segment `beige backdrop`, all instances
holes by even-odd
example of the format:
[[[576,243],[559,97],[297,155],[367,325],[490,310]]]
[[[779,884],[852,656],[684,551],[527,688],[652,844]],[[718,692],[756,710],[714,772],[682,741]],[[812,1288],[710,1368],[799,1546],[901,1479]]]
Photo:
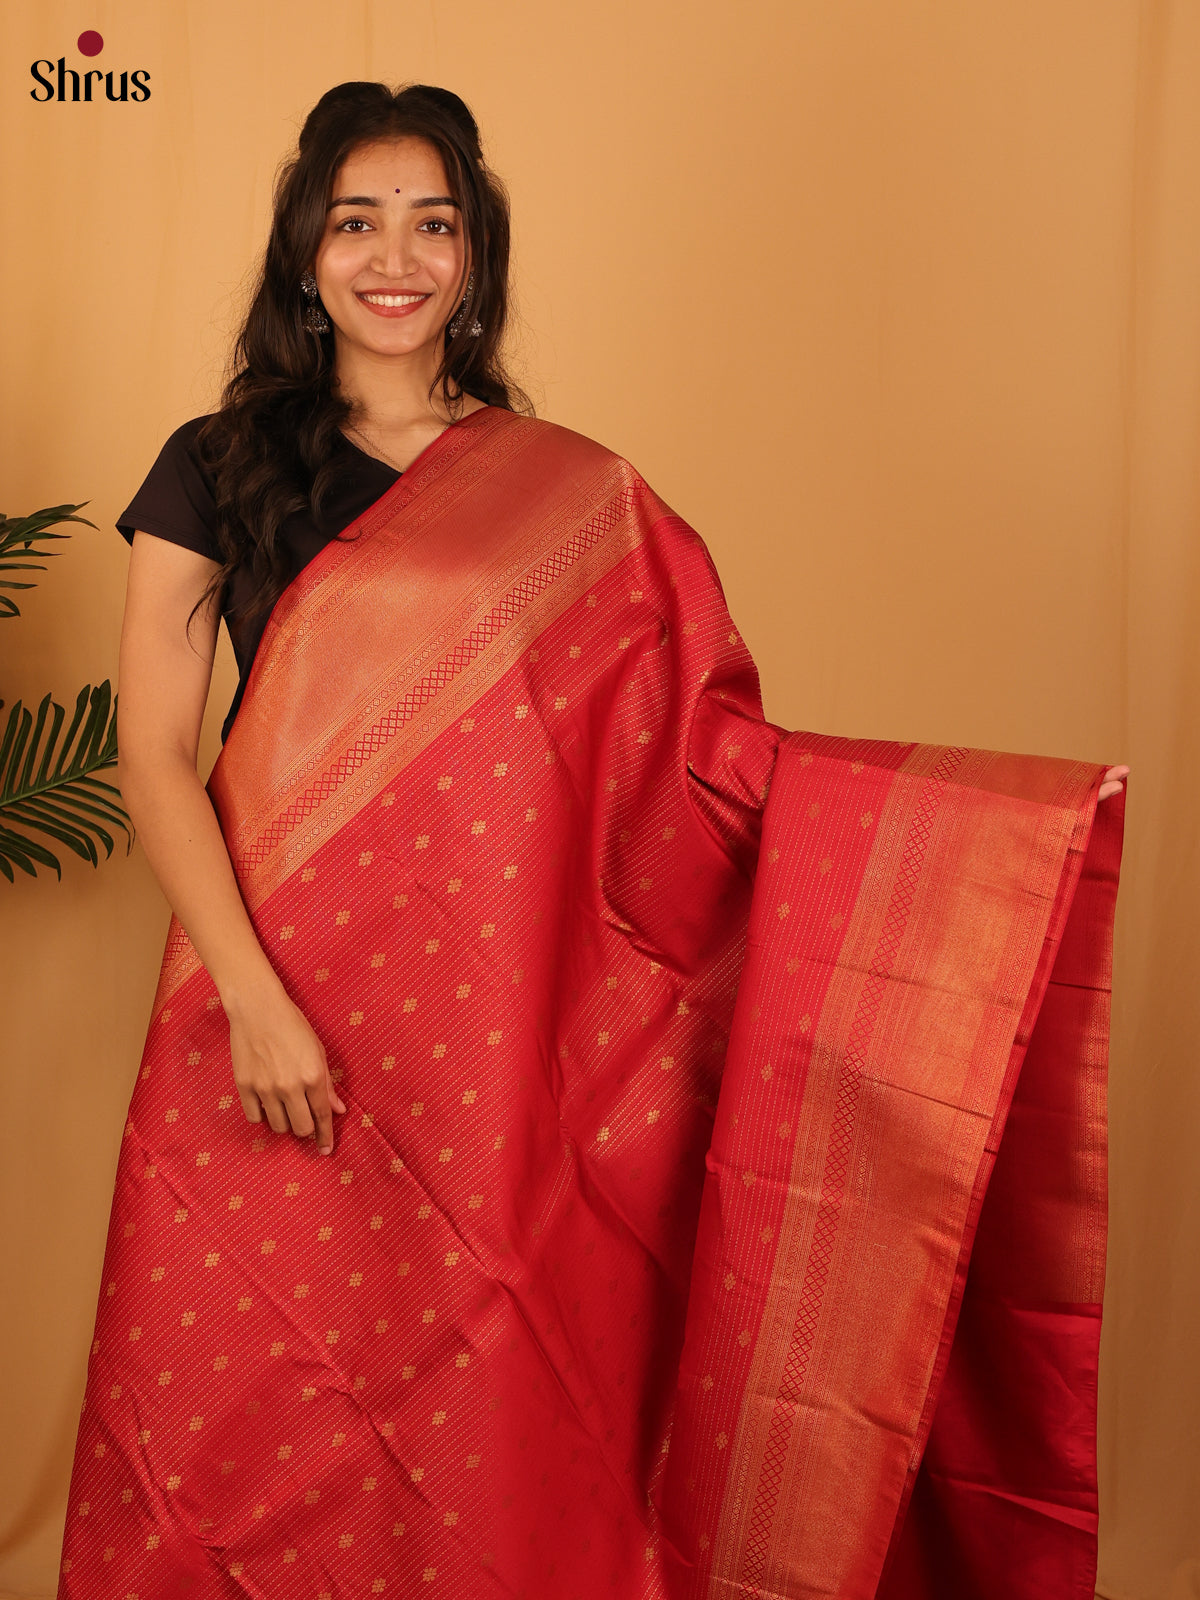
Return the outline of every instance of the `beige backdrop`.
[[[9,701],[114,675],[126,552],[111,523],[178,422],[211,408],[221,362],[265,228],[273,172],[319,93],[344,78],[435,81],[472,105],[515,205],[518,363],[541,413],[622,451],[708,541],[762,673],[768,715],[791,727],[1132,761],[1112,1069],[1112,1249],[1102,1394],[1103,1594],[1127,1600],[1200,1596],[1200,1279],[1195,1152],[1200,1140],[1198,746],[1193,724],[1200,672],[1196,441],[1200,412],[1200,8],[1196,0],[543,0],[329,0],[8,0],[0,13],[2,504],[11,513],[84,498],[100,531],[81,529],[15,621],[0,621],[0,689]],[[0,1362],[0,1591],[51,1595],[118,1139],[142,1043],[168,912],[138,852],[0,891],[4,1097]],[[28,63],[65,54],[72,64],[151,71],[146,105],[36,105]],[[224,654],[203,746],[208,761],[233,684]],[[103,55],[81,63],[73,42],[84,27],[105,35]]]

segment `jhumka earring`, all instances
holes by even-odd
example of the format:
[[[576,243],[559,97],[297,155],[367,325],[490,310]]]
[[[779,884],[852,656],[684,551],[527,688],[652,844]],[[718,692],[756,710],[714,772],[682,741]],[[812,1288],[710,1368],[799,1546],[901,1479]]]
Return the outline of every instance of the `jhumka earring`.
[[[456,337],[461,329],[467,307],[472,297],[474,286],[474,274],[473,268],[469,275],[465,293],[455,317],[448,323],[448,331],[451,337]],[[481,323],[476,318],[467,330],[470,336],[477,337],[481,335],[483,331]]]
[[[306,270],[300,281],[301,288],[308,302],[302,316],[302,325],[306,330],[319,335],[329,332],[331,325],[318,299],[318,290],[316,280],[311,270]]]

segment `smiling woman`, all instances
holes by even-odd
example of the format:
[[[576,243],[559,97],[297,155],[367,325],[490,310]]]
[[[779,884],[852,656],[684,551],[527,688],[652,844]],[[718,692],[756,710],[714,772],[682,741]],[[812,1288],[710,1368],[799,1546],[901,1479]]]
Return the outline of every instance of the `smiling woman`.
[[[1119,773],[1085,762],[788,732],[764,720],[756,673],[701,538],[611,449],[530,413],[498,357],[508,296],[508,210],[466,106],[445,89],[348,83],[317,104],[281,181],[262,273],[219,412],[178,429],[120,523],[133,544],[121,657],[122,791],[174,915],[122,1149],[68,1512],[59,1600],[525,1595],[570,1600],[839,1595],[899,1600],[1091,1593],[1095,1550],[1094,1394],[1103,1260],[1108,972],[1123,805]],[[195,768],[220,609],[240,651],[241,699],[206,790]]]
[[[485,404],[532,413],[531,403],[505,370],[501,349],[508,317],[510,225],[505,187],[483,160],[477,127],[459,97],[432,85],[411,85],[394,94],[379,83],[349,83],[327,92],[306,120],[296,153],[277,184],[274,222],[250,312],[234,349],[234,368],[218,413],[197,423],[185,446],[213,496],[213,532],[204,552],[219,561],[205,598],[223,595],[226,619],[259,629],[278,596],[300,569],[293,534],[310,555],[312,536],[288,523],[297,514],[319,523],[319,543],[340,531],[334,503],[347,475],[346,437],[393,473],[404,469],[443,427]],[[420,294],[414,310],[371,303],[379,295]]]
[[[431,86],[412,86],[394,95],[380,84],[344,84],[325,95],[305,124],[298,154],[284,169],[277,187],[275,223],[220,411],[185,423],[168,439],[144,483],[117,522],[131,544],[139,529],[202,558],[204,605],[219,602],[239,667],[239,684],[221,733],[229,736],[271,607],[311,558],[373,504],[443,427],[486,404],[531,413],[529,400],[506,372],[500,352],[507,319],[510,223],[504,185],[483,161],[474,124],[458,97]],[[417,292],[416,312],[380,305],[373,289]],[[123,702],[128,749],[129,695]]]

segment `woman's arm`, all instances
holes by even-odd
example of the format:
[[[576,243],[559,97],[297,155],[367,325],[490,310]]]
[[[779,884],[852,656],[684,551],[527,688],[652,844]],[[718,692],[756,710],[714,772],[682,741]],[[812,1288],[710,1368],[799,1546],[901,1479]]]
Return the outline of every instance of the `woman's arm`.
[[[329,1077],[324,1049],[299,1009],[291,1002],[258,941],[241,897],[215,812],[198,775],[196,759],[220,616],[214,601],[197,613],[189,634],[187,620],[217,566],[207,557],[139,531],[133,540],[120,654],[119,780],[125,804],[161,888],[215,984],[229,1020],[233,1076],[247,1119],[304,1137],[314,1134],[322,1154],[333,1152],[332,1110],[345,1111]]]

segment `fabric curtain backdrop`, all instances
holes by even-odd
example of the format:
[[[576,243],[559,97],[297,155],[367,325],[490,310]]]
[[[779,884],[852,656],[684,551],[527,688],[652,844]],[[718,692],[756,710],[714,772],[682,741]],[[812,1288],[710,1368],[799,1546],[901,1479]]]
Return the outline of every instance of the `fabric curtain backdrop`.
[[[1200,1592],[1197,1342],[1200,1332],[1196,1191],[1188,1170],[1200,1131],[1200,1092],[1193,1063],[1200,884],[1193,815],[1200,781],[1196,441],[1200,427],[1200,13],[1182,0],[894,8],[880,0],[726,9],[531,6],[504,18],[474,0],[409,13],[369,0],[338,20],[313,0],[261,4],[63,3],[6,7],[0,26],[8,89],[0,100],[10,238],[0,269],[7,341],[0,436],[6,512],[83,499],[100,532],[80,529],[0,638],[4,698],[65,697],[114,670],[126,552],[109,525],[174,425],[208,406],[266,220],[272,174],[307,109],[332,82],[359,77],[446,82],[468,99],[514,196],[521,361],[541,411],[626,454],[709,543],[777,724],[856,734],[1133,762],[1118,930],[1111,1096],[1113,1208],[1102,1366],[1101,1593],[1122,1600],[1180,1600]],[[3,1170],[6,1234],[0,1593],[51,1595],[117,1152],[158,969],[167,912],[139,853],[4,892],[5,1070],[14,1128]],[[150,70],[153,97],[143,105],[37,105],[27,64],[62,55],[77,65]],[[206,763],[233,679],[224,657],[206,730]],[[74,48],[84,28],[104,35],[103,54],[88,62]]]

